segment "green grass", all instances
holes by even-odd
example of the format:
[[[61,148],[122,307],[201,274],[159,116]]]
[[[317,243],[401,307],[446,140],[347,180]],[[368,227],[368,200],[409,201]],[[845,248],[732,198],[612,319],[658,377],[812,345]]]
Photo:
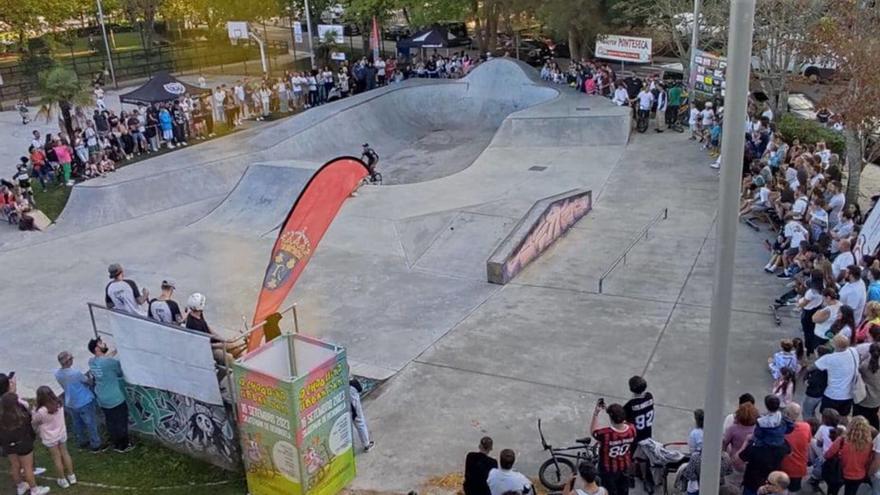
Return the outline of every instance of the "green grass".
[[[101,495],[115,493],[136,494],[159,493],[173,495],[243,495],[247,490],[243,473],[230,472],[172,451],[150,441],[140,440],[133,451],[122,455],[111,451],[95,454],[77,449],[70,440],[68,444],[79,483],[67,490],[61,490],[55,483],[55,473],[49,454],[38,440],[35,449],[35,464],[47,468],[46,473],[37,479],[38,484],[51,487],[53,493],[63,493],[73,495]],[[12,486],[5,462],[0,475],[0,486]]]

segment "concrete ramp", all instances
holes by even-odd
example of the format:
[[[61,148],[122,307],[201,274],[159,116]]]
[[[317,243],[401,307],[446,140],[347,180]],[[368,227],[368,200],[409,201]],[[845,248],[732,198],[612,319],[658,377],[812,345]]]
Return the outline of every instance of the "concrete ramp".
[[[295,200],[315,171],[311,169],[261,164],[256,164],[248,167],[239,181],[222,202],[206,215],[190,225],[201,229],[239,234],[249,237],[264,235],[278,228],[284,220]]]

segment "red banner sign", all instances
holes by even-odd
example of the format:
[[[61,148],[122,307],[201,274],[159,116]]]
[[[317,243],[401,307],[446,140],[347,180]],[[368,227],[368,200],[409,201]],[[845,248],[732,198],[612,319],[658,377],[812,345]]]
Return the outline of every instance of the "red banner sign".
[[[255,325],[263,321],[270,315],[277,312],[310,259],[315,249],[345,200],[358,186],[360,182],[368,173],[366,165],[359,159],[352,157],[339,157],[325,164],[315,173],[299,195],[281,228],[273,249],[258,299],[253,321]],[[249,335],[248,348],[255,349],[263,339],[263,332],[258,330]]]

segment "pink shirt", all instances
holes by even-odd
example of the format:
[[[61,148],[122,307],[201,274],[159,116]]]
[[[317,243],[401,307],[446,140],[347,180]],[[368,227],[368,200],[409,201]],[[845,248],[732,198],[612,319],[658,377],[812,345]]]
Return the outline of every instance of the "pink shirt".
[[[44,445],[48,446],[52,446],[67,440],[67,434],[63,407],[59,407],[57,411],[53,414],[49,413],[46,407],[41,407],[32,415],[32,424],[39,435]]]
[[[62,145],[58,145],[53,148],[56,154],[59,163],[69,163],[73,160],[67,146]]]

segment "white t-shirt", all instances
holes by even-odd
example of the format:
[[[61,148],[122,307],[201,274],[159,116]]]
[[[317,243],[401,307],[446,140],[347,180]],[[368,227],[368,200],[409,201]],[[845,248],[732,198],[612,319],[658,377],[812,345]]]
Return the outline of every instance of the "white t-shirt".
[[[842,252],[835,258],[832,264],[832,272],[834,277],[837,278],[842,270],[855,263],[855,261],[852,252]]]
[[[694,126],[698,122],[700,114],[700,111],[695,108],[691,108],[690,110],[689,119],[689,125]]]
[[[386,64],[384,60],[380,59],[379,60],[375,62],[374,66],[377,70],[377,75],[382,76],[386,75]]]
[[[826,339],[826,336],[831,327],[837,319],[841,304],[839,301],[831,306],[826,306],[819,311],[821,312],[828,311],[830,316],[824,321],[819,323],[815,323],[814,331],[814,335],[822,339]]]
[[[815,365],[818,369],[828,371],[828,382],[825,390],[824,395],[833,400],[847,400],[852,399],[852,392],[851,390],[854,374],[857,370],[858,357],[855,351],[850,349],[825,355],[816,360]]]
[[[848,282],[841,288],[839,293],[841,303],[850,306],[854,312],[854,318],[857,323],[861,320],[866,303],[866,288],[863,280],[860,279],[854,282]]]
[[[792,212],[798,215],[802,215],[805,213],[808,206],[808,201],[805,195],[797,198],[792,206]]]
[[[829,199],[828,205],[831,210],[830,221],[832,225],[837,224],[840,220],[840,215],[845,205],[846,201],[845,194],[843,193],[837,193]]]
[[[622,106],[626,105],[629,99],[627,89],[619,87],[614,91],[614,96],[612,100],[616,105]]]
[[[650,110],[654,101],[654,95],[648,91],[641,91],[637,96],[639,102],[639,106],[640,110]]]
[[[714,112],[711,108],[708,108],[701,111],[702,125],[705,126],[713,125],[715,116]]]
[[[106,296],[105,300],[107,307],[137,315],[146,316],[146,311],[142,309],[140,305],[136,300],[142,296],[135,282],[126,279],[124,280],[112,280],[106,287],[105,292]]]
[[[818,152],[816,153],[819,155],[821,162],[823,166],[827,167],[830,161],[830,156],[831,158],[832,153],[829,149],[825,149]]]
[[[498,468],[493,468],[489,473],[487,480],[491,495],[500,495],[512,491],[522,493],[531,490],[532,486],[530,480],[521,473],[511,470],[505,470]]]
[[[821,293],[812,288],[807,290],[803,297],[806,302],[803,309],[806,310],[810,310],[818,308],[822,305],[823,301],[823,297]]]
[[[805,227],[799,221],[790,221],[785,225],[784,232],[784,236],[790,240],[790,244],[789,247],[794,248],[798,248],[801,242],[807,239],[809,234]]]

